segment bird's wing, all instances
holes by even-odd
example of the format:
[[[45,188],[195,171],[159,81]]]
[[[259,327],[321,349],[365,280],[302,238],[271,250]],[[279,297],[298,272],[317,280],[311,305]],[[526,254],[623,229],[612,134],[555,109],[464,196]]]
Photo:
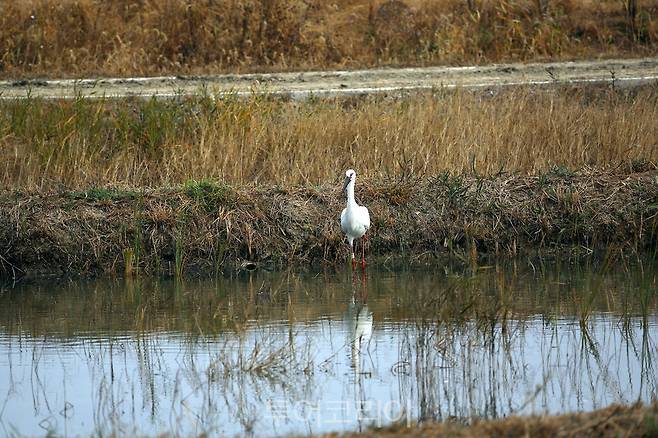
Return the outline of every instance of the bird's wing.
[[[369,212],[367,208],[363,206],[361,206],[362,215],[364,223],[366,229],[367,231],[370,227],[370,217]]]
[[[341,224],[341,228],[344,233],[347,233],[347,219],[346,221],[347,208],[344,208],[342,212],[340,218]]]

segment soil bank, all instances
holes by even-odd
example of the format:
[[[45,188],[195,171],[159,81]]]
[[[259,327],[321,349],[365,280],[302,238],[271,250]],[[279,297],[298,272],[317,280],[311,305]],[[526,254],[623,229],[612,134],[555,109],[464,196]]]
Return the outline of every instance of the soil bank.
[[[658,433],[658,403],[648,406],[638,404],[631,406],[623,406],[617,405],[587,413],[578,413],[555,416],[545,416],[513,417],[489,421],[476,421],[470,425],[465,425],[456,420],[439,423],[431,423],[414,427],[395,426],[381,430],[371,430],[366,432],[339,435],[346,437],[396,437],[400,436],[411,437],[479,437],[544,437],[583,436],[610,437],[628,436],[637,437],[655,437]],[[339,436],[338,434],[327,434],[326,437]]]
[[[349,251],[337,219],[345,203],[340,183],[315,187],[251,187],[237,188],[213,181],[191,181],[183,186],[156,189],[94,188],[84,191],[63,191],[48,193],[20,191],[0,191],[0,274],[5,277],[113,273],[181,274],[195,272],[211,272],[237,266],[300,265],[344,262]],[[559,168],[538,176],[499,175],[492,177],[469,175],[406,176],[376,181],[360,180],[356,188],[357,200],[370,208],[372,226],[369,232],[368,253],[373,260],[381,256],[404,256],[419,260],[447,256],[472,264],[485,257],[515,255],[530,251],[548,254],[556,250],[615,253],[654,252],[658,249],[658,171],[654,167],[625,172],[571,171]]]

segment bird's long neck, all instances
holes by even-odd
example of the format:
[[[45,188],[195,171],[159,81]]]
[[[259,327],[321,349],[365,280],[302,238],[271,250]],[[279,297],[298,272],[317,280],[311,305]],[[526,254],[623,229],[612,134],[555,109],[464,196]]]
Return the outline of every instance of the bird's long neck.
[[[355,196],[354,192],[355,188],[355,181],[353,180],[348,184],[347,189],[347,205],[348,209],[354,208],[358,205],[357,204],[355,200]]]

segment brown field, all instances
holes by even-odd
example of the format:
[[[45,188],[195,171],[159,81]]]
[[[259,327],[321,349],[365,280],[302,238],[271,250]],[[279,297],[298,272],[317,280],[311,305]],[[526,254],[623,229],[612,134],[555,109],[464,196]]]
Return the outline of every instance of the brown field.
[[[368,97],[293,102],[261,96],[247,99],[213,99],[209,97],[191,97],[178,100],[84,100],[57,101],[36,99],[5,101],[0,104],[0,185],[7,188],[48,190],[100,187],[161,187],[210,178],[234,186],[257,184],[306,187],[340,180],[346,169],[353,166],[364,180],[400,175],[431,176],[444,172],[486,175],[508,172],[536,175],[556,168],[581,169],[592,167],[624,172],[654,169],[658,154],[658,90],[652,86],[637,90],[594,90],[564,89],[545,91],[525,88],[491,93],[449,92],[424,93],[411,98]]]
[[[649,56],[658,54],[658,0],[366,0],[339,0],[331,2],[315,0],[116,0],[109,2],[96,0],[24,0],[0,2],[0,77],[9,78],[53,76],[195,74],[233,71],[326,69],[400,65],[460,64],[601,57]]]

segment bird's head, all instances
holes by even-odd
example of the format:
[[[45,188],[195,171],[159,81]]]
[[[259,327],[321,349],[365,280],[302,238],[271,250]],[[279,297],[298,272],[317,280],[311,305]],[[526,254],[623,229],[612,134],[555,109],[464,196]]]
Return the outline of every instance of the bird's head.
[[[355,180],[356,174],[356,172],[352,169],[350,169],[346,171],[344,183],[343,190],[346,190],[348,186],[351,182]]]

